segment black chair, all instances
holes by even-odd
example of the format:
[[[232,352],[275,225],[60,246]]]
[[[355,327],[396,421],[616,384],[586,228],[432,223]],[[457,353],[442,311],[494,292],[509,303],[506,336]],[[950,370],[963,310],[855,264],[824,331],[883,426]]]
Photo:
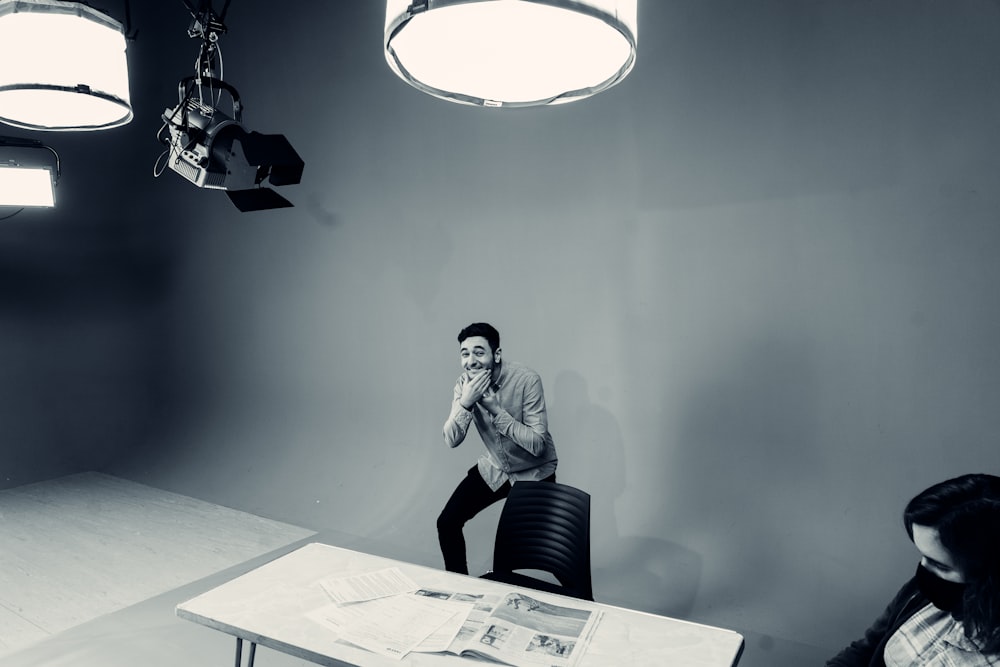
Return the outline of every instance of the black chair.
[[[496,536],[492,571],[484,574],[482,578],[593,601],[590,553],[590,495],[571,486],[552,482],[521,481],[514,483],[501,513]],[[555,577],[557,584],[520,573],[514,570],[532,570],[546,572]]]

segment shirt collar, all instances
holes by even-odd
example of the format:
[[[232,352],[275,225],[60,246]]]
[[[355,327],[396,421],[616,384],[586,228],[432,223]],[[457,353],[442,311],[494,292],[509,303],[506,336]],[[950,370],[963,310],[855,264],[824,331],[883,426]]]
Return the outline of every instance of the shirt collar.
[[[978,653],[981,651],[981,647],[973,640],[966,636],[965,632],[964,625],[953,617],[950,613],[945,612],[941,614],[944,617],[941,622],[947,625],[941,638],[946,642],[961,650],[969,652]]]

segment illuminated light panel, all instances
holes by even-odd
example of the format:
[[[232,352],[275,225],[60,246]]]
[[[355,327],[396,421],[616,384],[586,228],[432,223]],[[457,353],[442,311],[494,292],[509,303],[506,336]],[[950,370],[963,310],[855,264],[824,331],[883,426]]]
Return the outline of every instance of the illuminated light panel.
[[[126,56],[126,42],[121,25],[112,19],[78,2],[61,2],[54,0],[0,0],[0,40],[5,54],[0,72],[0,122],[31,130],[98,130],[124,125],[132,119]]]
[[[37,207],[54,207],[54,199],[52,173],[48,168],[33,168],[10,166],[0,166],[0,206]]]
[[[591,96],[619,83],[634,66],[636,43],[636,0],[596,0],[573,2],[566,0],[446,0],[428,2],[427,10],[410,12],[411,0],[387,0],[385,35],[385,56],[392,71],[421,91],[454,102],[487,106],[530,106],[568,102]]]

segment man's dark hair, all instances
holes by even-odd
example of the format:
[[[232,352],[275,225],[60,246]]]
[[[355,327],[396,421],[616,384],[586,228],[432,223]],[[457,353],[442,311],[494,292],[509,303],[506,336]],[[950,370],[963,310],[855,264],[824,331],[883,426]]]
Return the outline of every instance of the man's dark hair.
[[[933,485],[913,498],[906,506],[903,517],[906,529],[912,540],[912,528],[914,524],[936,529],[942,545],[954,559],[967,584],[960,613],[966,635],[978,641],[984,653],[1000,653],[1000,478],[986,474],[968,474]]]
[[[460,344],[468,338],[477,336],[485,338],[491,347],[491,352],[496,352],[500,345],[500,337],[499,333],[492,325],[482,322],[471,324],[461,330],[458,335],[457,339]]]

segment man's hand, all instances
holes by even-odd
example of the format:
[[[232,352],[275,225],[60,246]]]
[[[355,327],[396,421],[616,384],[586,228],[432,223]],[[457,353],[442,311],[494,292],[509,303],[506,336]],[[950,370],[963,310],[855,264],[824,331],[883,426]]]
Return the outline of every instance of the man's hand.
[[[498,414],[501,408],[498,396],[492,388],[488,386],[481,397],[479,403],[494,417]]]
[[[472,373],[464,373],[461,377],[462,392],[459,401],[463,408],[470,410],[472,406],[479,402],[489,387],[490,379],[490,372],[485,370]]]

